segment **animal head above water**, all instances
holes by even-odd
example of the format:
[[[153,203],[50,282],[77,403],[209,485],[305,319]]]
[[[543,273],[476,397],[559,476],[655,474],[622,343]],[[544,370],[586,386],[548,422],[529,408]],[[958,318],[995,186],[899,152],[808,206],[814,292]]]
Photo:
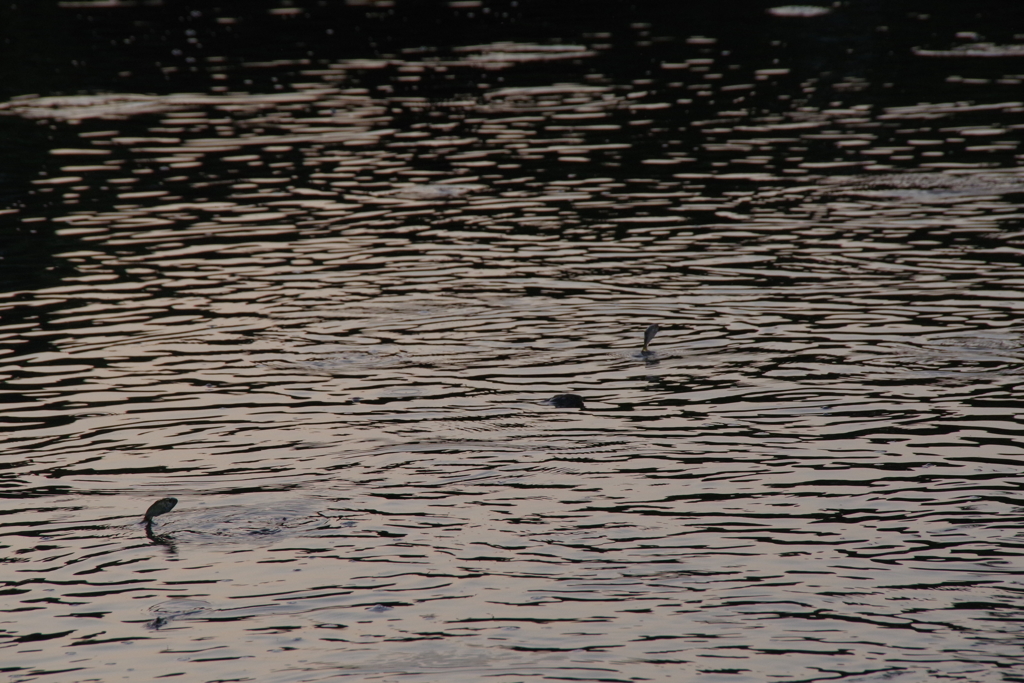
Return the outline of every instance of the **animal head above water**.
[[[559,408],[575,408],[584,409],[585,407],[582,397],[575,394],[559,394],[543,402],[546,404]]]

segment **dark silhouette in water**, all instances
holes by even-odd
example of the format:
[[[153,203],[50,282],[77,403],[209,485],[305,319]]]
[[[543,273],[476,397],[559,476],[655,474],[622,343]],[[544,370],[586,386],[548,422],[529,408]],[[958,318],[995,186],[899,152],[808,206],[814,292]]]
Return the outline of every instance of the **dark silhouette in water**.
[[[170,536],[164,535],[163,536],[154,534],[152,528],[154,517],[164,514],[172,510],[178,502],[176,498],[168,497],[159,500],[150,505],[145,514],[144,519],[146,536],[154,543],[166,546],[171,553],[175,553],[176,549],[175,545]]]
[[[559,394],[543,402],[549,405],[559,408],[575,408],[584,409],[585,407],[582,397],[575,394]]]
[[[646,330],[644,336],[644,343],[641,352],[642,356],[651,353],[648,349],[650,343],[660,330],[660,326],[657,324],[651,324]]]
[[[168,497],[159,500],[153,503],[146,511],[144,519],[145,523],[151,524],[154,517],[164,514],[172,510],[178,502],[176,498]]]

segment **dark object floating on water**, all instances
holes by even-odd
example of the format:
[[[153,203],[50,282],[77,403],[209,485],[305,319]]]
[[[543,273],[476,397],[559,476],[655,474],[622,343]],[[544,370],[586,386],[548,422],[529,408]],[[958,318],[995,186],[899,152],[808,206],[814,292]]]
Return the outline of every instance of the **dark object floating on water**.
[[[645,355],[649,353],[648,346],[660,330],[660,326],[657,324],[652,324],[646,330],[644,336],[644,342],[641,353]]]
[[[559,394],[543,402],[546,404],[559,408],[575,408],[584,409],[585,407],[582,397],[575,394]]]
[[[147,524],[152,523],[153,518],[171,511],[177,504],[177,498],[169,497],[154,502],[147,510],[145,514],[144,520]]]

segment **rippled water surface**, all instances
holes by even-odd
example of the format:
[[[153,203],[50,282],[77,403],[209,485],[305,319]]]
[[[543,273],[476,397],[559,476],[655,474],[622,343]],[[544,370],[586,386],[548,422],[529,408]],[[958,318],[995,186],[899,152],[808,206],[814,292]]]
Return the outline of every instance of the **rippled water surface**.
[[[1024,681],[1024,522],[1022,421],[1024,270],[1023,40],[1009,3],[923,13],[906,3],[743,4],[676,15],[655,4],[582,11],[530,3],[452,2],[429,11],[383,2],[191,9],[125,1],[48,3],[6,12],[12,55],[45,20],[78,37],[36,67],[42,86],[7,71],[0,115],[0,421],[1,677],[11,681],[189,680],[194,681]],[[561,392],[581,395],[585,409],[563,409],[543,402]],[[179,503],[146,526],[143,511],[164,496]],[[647,354],[640,347],[651,323],[662,327]]]

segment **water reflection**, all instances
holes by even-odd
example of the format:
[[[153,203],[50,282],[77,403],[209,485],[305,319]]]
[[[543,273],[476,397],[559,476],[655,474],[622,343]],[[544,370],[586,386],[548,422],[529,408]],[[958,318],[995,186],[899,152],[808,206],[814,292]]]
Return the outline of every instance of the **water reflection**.
[[[570,30],[554,41],[489,34],[362,54],[193,64],[215,84],[200,93],[106,88],[106,93],[25,95],[0,104],[0,124],[53,130],[47,160],[23,197],[2,207],[5,227],[48,244],[46,278],[8,279],[0,298],[0,385],[5,515],[6,665],[18,681],[69,669],[87,678],[186,676],[223,679],[316,680],[342,675],[478,681],[485,678],[817,680],[824,677],[1001,680],[1020,667],[1015,624],[1019,591],[1021,300],[1019,140],[1013,62],[926,54],[908,39],[882,74],[864,60],[825,75],[779,43],[828,21],[830,41],[874,18],[857,7],[757,7],[764,31],[751,49],[735,20],[672,33],[651,20]],[[140,526],[139,511],[173,495],[178,506]],[[280,7],[270,18],[299,22],[307,10]],[[386,6],[365,5],[366,20],[385,21]]]
[[[167,549],[169,553],[173,554],[177,552],[177,546],[171,535],[167,534],[159,534],[154,531],[151,524],[146,524],[145,531],[146,536],[153,544],[163,546]]]

